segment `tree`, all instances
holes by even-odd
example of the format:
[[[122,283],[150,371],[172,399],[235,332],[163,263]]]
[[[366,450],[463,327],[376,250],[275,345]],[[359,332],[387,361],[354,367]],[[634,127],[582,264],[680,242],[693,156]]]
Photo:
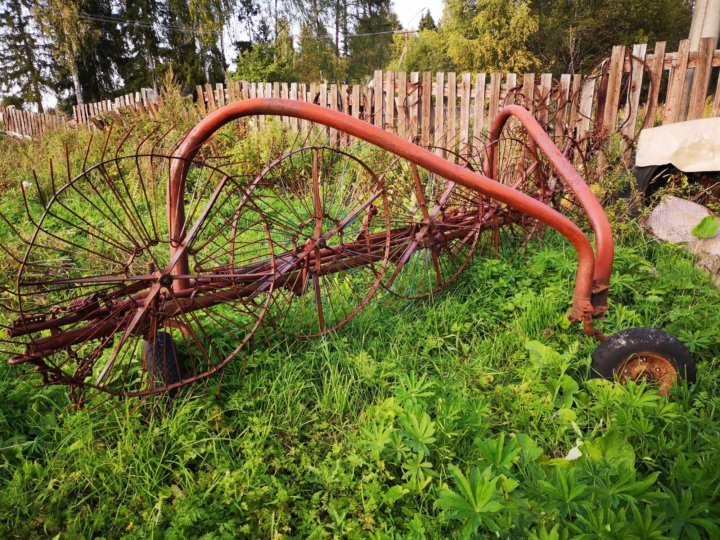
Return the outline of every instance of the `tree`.
[[[337,80],[337,74],[341,69],[333,40],[329,37],[322,37],[327,35],[325,28],[322,24],[314,32],[308,24],[304,24],[301,28],[299,40],[299,50],[296,67],[298,73],[302,75],[303,80],[310,81],[318,81]]]
[[[206,82],[223,78],[226,67],[224,52],[224,43],[223,30],[227,21],[232,14],[235,3],[231,0],[189,0],[189,12],[193,27],[196,31],[195,36],[198,46],[198,51]]]
[[[537,59],[528,47],[530,39],[538,29],[538,18],[532,14],[528,0],[447,0],[440,31],[447,40],[448,54],[459,71],[523,71],[531,68],[537,63]]]
[[[81,46],[80,69],[80,76],[85,100],[96,101],[114,93],[117,88],[119,80],[119,67],[125,54],[120,27],[112,21],[115,0],[84,0],[79,2],[82,16],[91,21],[91,31],[87,35]]]
[[[53,58],[60,69],[68,72],[71,77],[77,104],[84,104],[84,97],[80,74],[80,65],[84,42],[92,33],[90,22],[81,16],[81,4],[70,0],[41,0],[35,4],[35,11],[40,28],[49,42]]]
[[[122,19],[136,22],[139,24],[126,24],[121,27],[121,34],[125,52],[124,57],[120,65],[120,73],[126,90],[136,91],[143,87],[151,86],[157,93],[158,85],[158,68],[162,61],[163,45],[163,37],[155,23],[162,20],[163,12],[161,4],[156,0],[123,0],[120,13]]]
[[[72,88],[77,103],[82,104],[86,99],[93,100],[99,99],[113,92],[116,87],[118,66],[123,50],[119,28],[112,20],[112,0],[39,0],[34,3],[34,11],[39,26],[47,42],[50,53],[54,62],[53,73],[56,89]]]
[[[290,33],[290,25],[288,19],[282,18],[278,21],[278,28],[275,33],[277,37],[274,42],[266,39],[250,44],[242,50],[238,56],[236,69],[233,78],[251,81],[264,81],[273,82],[280,81],[289,82],[298,80],[295,70],[295,54],[292,37]]]
[[[426,10],[420,20],[418,28],[419,31],[428,30],[437,30],[436,24],[429,10]]]
[[[406,71],[455,71],[456,65],[448,54],[446,38],[436,30],[423,30],[416,36],[405,34],[398,34],[394,36],[393,45],[393,58],[387,69]]]
[[[32,17],[31,7],[32,3],[27,0],[6,0],[0,9],[0,38],[4,45],[0,52],[0,88],[4,94],[12,94],[18,98],[20,103],[28,102],[36,104],[38,111],[43,112],[42,93],[50,85],[49,72],[49,63],[46,55],[38,43],[40,37]]]
[[[171,66],[175,77],[183,88],[190,89],[203,80],[204,72],[199,54],[196,45],[196,31],[189,13],[188,0],[166,0],[164,17],[166,32],[165,36],[166,48],[164,55],[164,70]]]
[[[692,0],[531,0],[532,13],[539,19],[539,29],[530,41],[530,48],[539,59],[544,69],[556,72],[565,71],[587,71],[600,60],[608,55],[613,45],[629,45],[663,40],[668,42],[668,47],[673,47],[688,34],[692,11]]]
[[[347,36],[345,41],[349,41],[348,54],[348,75],[351,80],[360,81],[372,74],[373,70],[385,67],[391,59],[392,55],[393,32],[401,28],[397,15],[391,10],[390,1],[379,2],[360,17],[355,27],[355,36]]]

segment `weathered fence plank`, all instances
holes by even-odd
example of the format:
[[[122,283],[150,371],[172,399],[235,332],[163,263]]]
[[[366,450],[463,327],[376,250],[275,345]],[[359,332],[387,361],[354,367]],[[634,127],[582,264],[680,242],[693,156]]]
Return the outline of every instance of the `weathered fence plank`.
[[[673,64],[670,75],[666,102],[665,115],[663,120],[663,124],[673,123],[678,121],[681,117],[682,96],[683,96],[688,61],[690,42],[689,40],[681,40],[676,60]]]
[[[705,105],[705,100],[712,70],[712,58],[715,46],[716,39],[711,37],[700,39],[700,44],[698,52],[697,66],[695,68],[691,89],[688,102],[689,106],[687,116],[688,120],[698,119],[703,117]]]
[[[519,102],[532,111],[537,119],[550,130],[558,143],[565,137],[583,138],[597,133],[597,128],[602,127],[605,135],[620,130],[629,150],[640,123],[645,127],[652,127],[662,112],[662,123],[701,118],[707,114],[720,116],[720,77],[713,79],[714,69],[720,65],[720,50],[716,50],[714,40],[705,38],[697,51],[689,51],[689,40],[682,41],[677,52],[666,52],[666,42],[657,42],[651,54],[646,44],[635,44],[630,55],[622,45],[614,47],[601,76],[596,73],[586,76],[561,74],[555,78],[550,74],[480,73],[411,73],[376,70],[369,85],[327,82],[320,84],[247,82],[242,80],[195,86],[196,113],[200,118],[226,104],[242,99],[274,97],[315,103],[350,115],[422,144],[463,150],[486,130],[503,105]],[[126,108],[154,116],[162,105],[152,90],[144,88],[112,99],[73,106],[70,118],[76,126],[85,125],[103,129],[103,124],[94,119],[100,115],[119,114]],[[8,108],[2,111],[4,126],[26,136],[34,136],[70,125],[66,116],[36,113]],[[310,122],[283,116],[280,121],[289,129],[309,129]],[[264,115],[251,123],[264,127],[267,119]],[[685,82],[688,69],[694,70],[691,84]],[[343,136],[337,142],[345,144],[349,139]],[[668,82],[667,92],[662,89],[665,78]]]

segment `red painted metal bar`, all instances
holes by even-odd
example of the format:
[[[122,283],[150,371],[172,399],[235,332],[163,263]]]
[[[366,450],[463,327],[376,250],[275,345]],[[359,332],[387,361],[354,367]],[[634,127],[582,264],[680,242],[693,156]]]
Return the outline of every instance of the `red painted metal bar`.
[[[493,122],[490,131],[488,158],[493,165],[493,177],[496,173],[496,144],[507,121],[512,117],[518,119],[526,130],[529,136],[546,155],[563,182],[573,191],[588,217],[595,235],[596,250],[592,300],[595,316],[602,315],[607,308],[607,299],[614,255],[614,244],[609,220],[598,200],[576,170],[552,141],[547,133],[528,110],[518,105],[509,105],[501,110]]]
[[[560,232],[572,243],[578,253],[578,265],[573,304],[570,314],[571,320],[584,321],[592,329],[592,297],[595,255],[589,241],[577,225],[558,212],[527,195],[468,169],[450,162],[414,144],[351,116],[322,107],[297,101],[278,99],[250,99],[236,102],[216,110],[200,122],[184,139],[173,156],[179,158],[172,164],[168,189],[168,215],[172,254],[171,259],[177,263],[171,270],[174,275],[187,274],[187,258],[184,253],[182,233],[185,219],[182,203],[186,176],[189,165],[201,146],[222,126],[235,119],[256,115],[274,115],[301,118],[339,130],[393,153],[431,172],[511,206],[537,219]],[[184,288],[183,280],[176,280],[173,287]]]

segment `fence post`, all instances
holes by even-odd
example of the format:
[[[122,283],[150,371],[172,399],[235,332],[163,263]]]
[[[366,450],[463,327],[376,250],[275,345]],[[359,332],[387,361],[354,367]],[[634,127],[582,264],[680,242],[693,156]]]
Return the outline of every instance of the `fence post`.
[[[689,57],[689,40],[682,40],[680,43],[676,60],[673,64],[670,75],[665,110],[665,116],[663,120],[663,124],[674,123],[681,119],[681,109],[686,73]]]
[[[715,47],[716,39],[712,37],[701,38],[690,94],[689,105],[687,119],[690,120],[702,118],[704,113],[705,100],[712,70],[712,60]]]
[[[650,88],[648,96],[645,118],[643,124],[643,128],[649,128],[654,126],[657,111],[660,88],[662,81],[662,77],[664,69],[666,42],[662,41],[655,44],[653,61],[651,67],[651,77]]]
[[[622,77],[624,69],[625,51],[625,46],[613,46],[611,57],[608,78],[607,92],[605,99],[604,118],[603,122],[607,133],[611,133],[616,130],[617,124],[618,111],[621,88]]]
[[[394,133],[396,132],[395,127],[395,71],[387,71],[386,74],[385,102],[385,129],[386,129]]]
[[[445,102],[444,98],[445,94],[445,72],[439,72],[436,74],[435,95],[435,101],[434,130],[434,144],[436,147],[436,153],[441,156],[445,154],[443,150],[445,135]]]
[[[482,143],[485,115],[484,116],[485,106],[486,73],[480,73],[476,75],[475,92],[474,114],[473,129],[473,137],[476,142]]]
[[[468,147],[469,137],[470,113],[470,101],[471,79],[471,73],[463,73],[461,81],[460,112],[460,154],[465,157],[469,155],[470,151]]]
[[[374,98],[373,103],[374,107],[373,118],[373,124],[382,128],[383,124],[383,74],[382,70],[376,70],[374,73],[374,83],[373,88]]]
[[[624,144],[626,148],[626,153],[629,153],[631,149],[630,141],[634,139],[638,114],[638,110],[640,103],[640,97],[644,72],[644,68],[647,46],[646,44],[635,44],[632,49],[630,86],[628,90],[625,111],[625,116],[622,131],[624,138]],[[626,155],[626,159],[631,156]]]
[[[447,135],[445,145],[447,149],[452,152],[448,157],[454,161],[457,159],[454,153],[457,143],[457,82],[456,73],[451,72],[447,74],[448,81],[447,106]]]

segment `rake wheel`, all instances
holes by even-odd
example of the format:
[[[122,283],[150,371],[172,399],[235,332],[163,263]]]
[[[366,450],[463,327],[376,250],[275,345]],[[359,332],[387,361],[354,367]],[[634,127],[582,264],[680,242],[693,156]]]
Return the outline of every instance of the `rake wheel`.
[[[397,160],[384,175],[387,184],[395,186],[391,192],[394,236],[392,258],[394,268],[385,285],[390,292],[400,297],[410,299],[421,299],[437,294],[457,279],[467,266],[478,248],[481,237],[481,220],[488,207],[483,196],[403,160]],[[459,156],[454,156],[465,166],[472,168],[470,163]]]
[[[165,181],[173,158],[150,154],[138,154],[104,161],[74,177],[57,189],[54,176],[48,186],[36,181],[36,195],[25,194],[26,213],[36,226],[21,261],[15,288],[17,319],[10,333],[26,348],[11,361],[34,364],[47,383],[69,385],[74,403],[87,401],[86,390],[102,390],[114,395],[141,396],[172,389],[215,373],[239,352],[254,333],[268,308],[274,281],[273,245],[267,224],[249,199],[247,185],[202,162],[191,164],[184,204],[186,215],[182,248],[188,255],[190,274],[176,275],[167,228]],[[177,354],[166,355],[174,365],[149,365],[142,349],[159,342],[173,344]],[[189,289],[179,290],[177,282],[189,283]]]
[[[537,147],[529,143],[525,135],[515,133],[507,126],[501,137],[496,142],[486,144],[474,157],[475,163],[482,164],[485,174],[501,183],[524,193],[545,204],[550,202],[556,187],[556,183],[551,183],[547,173],[547,165]],[[543,237],[545,226],[536,219],[507,205],[496,203],[496,210],[488,222],[488,226],[492,231],[495,254],[505,250],[514,253],[524,252],[532,240]]]
[[[342,326],[366,304],[377,290],[389,259],[391,237],[389,207],[386,192],[382,182],[368,163],[349,153],[329,146],[313,144],[291,150],[275,160],[258,175],[252,197],[254,203],[269,225],[279,278],[274,289],[271,321],[285,334],[307,337],[323,335]]]

